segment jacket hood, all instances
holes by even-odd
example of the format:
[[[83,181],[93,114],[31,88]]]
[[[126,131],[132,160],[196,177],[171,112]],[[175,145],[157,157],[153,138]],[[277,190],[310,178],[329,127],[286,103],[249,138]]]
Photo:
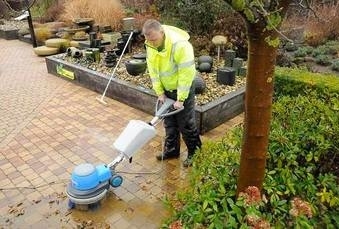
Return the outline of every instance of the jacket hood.
[[[165,34],[170,37],[172,41],[185,40],[189,40],[190,37],[188,33],[185,31],[179,28],[172,26],[166,25],[162,25],[165,31]]]

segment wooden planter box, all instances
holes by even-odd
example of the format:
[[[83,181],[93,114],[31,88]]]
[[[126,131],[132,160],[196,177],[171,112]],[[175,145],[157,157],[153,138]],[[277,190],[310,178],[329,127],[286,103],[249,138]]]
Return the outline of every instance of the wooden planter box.
[[[195,108],[197,121],[197,122],[201,135],[243,112],[244,108],[244,101],[245,87],[242,87],[237,90],[221,97],[216,100]],[[48,72],[54,75],[70,80],[87,88],[102,94],[109,80],[110,76],[105,74],[100,73],[81,66],[75,65],[64,61],[53,56],[49,56],[45,58]],[[113,78],[106,92],[106,96],[126,104],[130,106],[141,110],[149,114],[154,115],[154,108],[157,98],[153,90],[134,85],[131,84],[125,81]]]

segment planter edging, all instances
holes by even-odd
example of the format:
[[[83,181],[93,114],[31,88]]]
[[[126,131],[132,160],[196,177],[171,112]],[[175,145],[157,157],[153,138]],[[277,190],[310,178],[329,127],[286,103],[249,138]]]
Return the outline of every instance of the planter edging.
[[[201,106],[197,105],[195,109],[197,122],[201,135],[243,112],[244,108],[244,101],[245,87],[241,87],[235,91],[229,93],[215,100]],[[48,73],[58,76],[75,83],[102,94],[105,89],[110,77],[110,76],[87,68],[64,61],[54,56],[62,55],[64,54],[56,54],[58,55],[45,57]],[[152,115],[154,115],[154,104],[156,103],[157,97],[153,90],[139,86],[134,85],[122,80],[113,77],[106,92],[106,96]],[[72,78],[73,75],[74,81]]]

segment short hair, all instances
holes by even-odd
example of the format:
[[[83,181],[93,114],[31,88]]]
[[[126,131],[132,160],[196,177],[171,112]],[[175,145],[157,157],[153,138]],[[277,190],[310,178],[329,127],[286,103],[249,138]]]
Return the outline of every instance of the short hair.
[[[143,26],[142,32],[145,36],[146,35],[151,31],[163,31],[163,28],[160,22],[154,19],[149,19],[147,20],[146,20]]]

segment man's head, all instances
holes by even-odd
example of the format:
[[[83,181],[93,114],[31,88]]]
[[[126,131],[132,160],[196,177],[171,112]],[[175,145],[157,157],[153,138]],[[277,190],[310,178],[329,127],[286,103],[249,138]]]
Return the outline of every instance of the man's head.
[[[163,45],[164,39],[164,31],[162,26],[159,21],[152,19],[147,19],[143,26],[142,32],[144,35],[146,40],[150,45],[156,47],[154,48],[158,48]]]

